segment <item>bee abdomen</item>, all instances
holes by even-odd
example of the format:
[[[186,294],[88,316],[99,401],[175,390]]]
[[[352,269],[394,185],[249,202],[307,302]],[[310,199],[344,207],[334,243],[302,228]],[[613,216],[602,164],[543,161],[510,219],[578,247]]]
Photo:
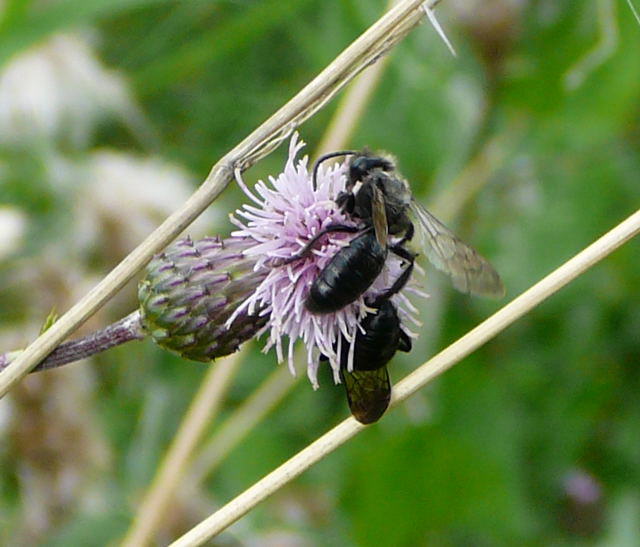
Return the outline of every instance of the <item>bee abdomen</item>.
[[[379,308],[377,312],[368,314],[362,323],[363,331],[358,331],[356,339],[354,358],[354,370],[375,370],[384,366],[389,362],[401,345],[400,341],[403,336],[400,326],[400,321],[395,306],[388,300]]]
[[[310,291],[305,304],[308,310],[313,313],[329,313],[337,311],[353,301],[366,291],[381,272],[387,256],[387,250],[380,245],[373,232],[368,232],[357,237],[346,247],[338,251],[312,284]]]

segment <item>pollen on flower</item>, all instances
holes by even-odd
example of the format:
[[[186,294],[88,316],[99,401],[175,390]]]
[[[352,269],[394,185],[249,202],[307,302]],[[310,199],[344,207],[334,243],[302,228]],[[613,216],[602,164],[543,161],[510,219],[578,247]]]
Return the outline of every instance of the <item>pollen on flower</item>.
[[[382,273],[369,290],[354,302],[334,313],[318,315],[308,311],[304,304],[312,283],[336,253],[353,238],[353,233],[333,232],[323,237],[309,255],[284,265],[282,261],[299,253],[310,239],[331,224],[357,225],[355,221],[339,209],[335,202],[336,195],[346,188],[347,164],[319,168],[315,189],[308,165],[308,156],[296,161],[297,154],[304,145],[295,133],[290,142],[288,158],[283,172],[276,177],[269,177],[269,183],[259,181],[251,192],[239,178],[239,182],[244,192],[253,203],[245,205],[230,218],[239,229],[232,236],[251,238],[255,243],[244,250],[244,255],[255,259],[255,269],[268,272],[260,284],[228,320],[227,324],[231,326],[236,315],[245,311],[251,314],[257,311],[270,317],[266,327],[268,335],[265,351],[275,346],[278,362],[287,361],[291,371],[294,375],[293,346],[299,338],[305,344],[308,364],[307,373],[314,388],[318,388],[317,375],[320,354],[325,355],[331,364],[335,381],[339,383],[340,347],[343,338],[352,344],[360,322],[368,310],[365,301],[378,295],[397,277],[402,267],[401,260],[391,255]],[[400,314],[412,313],[405,296],[398,295],[393,300],[399,304]]]

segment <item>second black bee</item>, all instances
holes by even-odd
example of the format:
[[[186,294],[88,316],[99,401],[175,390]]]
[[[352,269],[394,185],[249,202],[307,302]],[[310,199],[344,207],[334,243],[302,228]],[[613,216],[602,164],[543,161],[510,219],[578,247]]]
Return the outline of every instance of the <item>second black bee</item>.
[[[341,380],[345,387],[349,407],[353,416],[362,424],[369,424],[379,420],[389,405],[391,393],[391,385],[387,365],[397,351],[409,352],[412,346],[411,339],[403,329],[397,309],[391,298],[400,291],[409,280],[410,274],[406,269],[396,280],[390,288],[368,304],[373,309],[363,318],[357,330],[353,346],[343,337],[340,346],[339,362]]]
[[[348,371],[349,350],[348,343],[343,342],[340,360],[340,375],[345,388],[350,411],[360,423],[369,424],[379,420],[389,405],[391,389],[387,365],[397,351],[409,352],[412,346],[410,337],[403,331],[396,307],[390,300],[385,300],[375,312],[370,312],[361,323],[362,331],[357,332],[353,353],[352,370]]]

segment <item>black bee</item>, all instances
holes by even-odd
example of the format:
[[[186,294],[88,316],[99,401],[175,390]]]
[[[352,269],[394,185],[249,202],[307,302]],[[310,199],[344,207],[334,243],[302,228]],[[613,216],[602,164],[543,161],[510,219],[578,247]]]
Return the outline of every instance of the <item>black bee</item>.
[[[391,299],[409,281],[416,255],[403,246],[414,236],[414,225],[408,213],[413,215],[425,238],[424,251],[430,263],[451,277],[455,287],[463,292],[484,296],[503,297],[504,288],[499,276],[489,262],[455,236],[450,230],[413,199],[408,183],[397,172],[391,159],[365,152],[344,151],[328,154],[320,158],[314,168],[314,183],[320,162],[341,155],[351,155],[346,190],[337,196],[336,201],[340,208],[360,224],[356,227],[334,224],[317,234],[293,260],[307,254],[321,237],[328,233],[339,231],[359,233],[348,245],[338,251],[314,281],[306,301],[307,310],[316,313],[335,312],[356,299],[368,289],[382,271],[390,250],[409,264],[390,289],[368,305],[378,310],[367,314],[361,323],[352,348],[351,367],[349,371],[350,345],[345,339],[341,340],[339,357],[341,378],[344,384],[350,409],[356,420],[366,424],[378,421],[388,406],[392,390],[386,365],[397,351],[411,351],[411,340],[402,329],[397,310]],[[389,244],[389,235],[397,237],[397,242]]]
[[[313,313],[329,313],[337,311],[354,301],[369,288],[382,271],[388,255],[388,250],[408,262],[407,271],[412,271],[415,255],[403,247],[401,243],[389,245],[379,239],[376,230],[367,227],[363,232],[352,240],[349,245],[337,252],[326,267],[322,270],[311,286],[305,305],[308,310]]]
[[[405,270],[394,283],[392,287],[371,304],[377,310],[367,314],[361,323],[354,342],[351,371],[349,371],[349,344],[343,339],[341,344],[340,367],[341,379],[345,387],[348,402],[352,415],[362,424],[369,424],[379,420],[389,405],[391,393],[391,385],[386,364],[393,358],[397,351],[409,352],[412,347],[411,339],[401,327],[401,322],[396,308],[391,300],[392,296],[401,290],[408,281],[411,273],[409,270]]]
[[[411,339],[401,327],[401,322],[396,308],[390,298],[402,289],[409,280],[411,273],[406,268],[390,288],[368,305],[376,310],[368,313],[361,322],[351,349],[349,342],[343,337],[341,341],[339,359],[341,380],[345,387],[348,403],[352,414],[360,423],[369,424],[379,420],[389,405],[391,393],[391,385],[388,374],[387,365],[397,351],[410,352],[412,345]],[[351,361],[352,365],[349,371],[349,352],[352,351]],[[320,360],[327,360],[326,356],[322,356]]]
[[[353,367],[350,372],[347,367],[349,346],[343,339],[340,361],[340,375],[345,388],[349,407],[353,416],[362,424],[369,424],[379,420],[389,405],[391,389],[387,365],[397,351],[409,352],[412,346],[410,337],[402,330],[396,307],[390,300],[385,300],[375,312],[367,314],[361,323],[363,330],[357,333],[353,352]]]
[[[389,251],[397,255],[408,263],[407,269],[412,270],[415,255],[403,247],[404,243],[412,238],[414,232],[413,225],[406,213],[411,201],[411,196],[407,182],[398,177],[390,176],[387,171],[393,171],[393,164],[388,160],[379,156],[371,156],[367,153],[337,152],[320,157],[314,168],[314,183],[320,163],[336,155],[356,154],[350,164],[347,190],[337,195],[336,202],[341,209],[361,224],[355,227],[341,224],[333,224],[320,232],[297,254],[287,259],[288,263],[308,255],[319,239],[331,232],[344,232],[359,233],[347,246],[338,251],[312,284],[305,304],[308,310],[318,314],[335,312],[355,300],[368,289],[382,271]],[[388,235],[402,236],[399,241],[390,245]]]
[[[346,190],[337,196],[336,202],[342,210],[359,223],[356,227],[339,224],[330,225],[308,242],[301,252],[287,259],[287,263],[307,255],[320,238],[331,232],[343,232],[360,233],[348,245],[338,251],[314,281],[305,303],[308,310],[314,313],[329,313],[337,311],[355,300],[367,290],[382,271],[390,250],[408,263],[407,270],[412,271],[415,255],[403,246],[414,236],[414,225],[409,216],[410,211],[420,227],[425,239],[424,250],[427,257],[434,266],[452,277],[453,285],[460,291],[482,296],[499,297],[504,296],[504,288],[499,276],[490,263],[458,238],[443,224],[413,199],[408,182],[398,174],[393,160],[364,151],[337,151],[324,155],[316,162],[313,173],[314,183],[319,165],[328,159],[343,155],[351,155]],[[389,244],[389,235],[400,238],[396,243]]]

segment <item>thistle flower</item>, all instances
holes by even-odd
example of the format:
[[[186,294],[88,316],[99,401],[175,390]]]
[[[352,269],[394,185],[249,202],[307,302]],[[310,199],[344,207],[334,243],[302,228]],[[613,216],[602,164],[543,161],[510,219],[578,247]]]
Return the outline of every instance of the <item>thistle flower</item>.
[[[306,310],[305,303],[312,283],[341,247],[348,245],[354,234],[341,232],[328,233],[307,256],[288,263],[284,261],[297,255],[314,236],[333,223],[356,227],[356,222],[340,210],[335,201],[338,193],[346,189],[347,164],[319,168],[315,188],[308,167],[308,156],[296,162],[296,155],[304,145],[296,134],[292,138],[284,171],[276,178],[258,182],[253,194],[238,175],[240,186],[254,204],[242,206],[230,219],[238,228],[229,239],[207,238],[196,241],[189,239],[178,241],[152,260],[139,287],[139,296],[142,327],[160,346],[191,360],[209,361],[235,351],[242,342],[266,332],[268,337],[264,350],[275,347],[279,362],[286,361],[294,375],[293,346],[299,338],[306,346],[308,376],[314,388],[318,388],[317,373],[321,354],[326,356],[333,370],[335,383],[340,383],[340,356],[346,353],[353,359],[353,351],[343,352],[345,342],[352,349],[360,323],[370,309],[366,304],[384,292],[400,274],[403,266],[401,260],[390,253],[383,271],[370,288],[356,300],[335,313],[318,315]],[[416,311],[404,295],[399,294],[392,297],[401,317],[413,319],[411,314]]]
[[[308,376],[314,388],[318,388],[317,373],[321,354],[325,356],[333,369],[335,383],[339,383],[341,365],[352,371],[353,347],[361,321],[372,310],[365,303],[373,301],[390,287],[403,270],[402,260],[390,252],[382,272],[368,290],[353,302],[336,312],[318,315],[307,310],[305,304],[311,285],[337,252],[357,236],[351,233],[332,232],[325,235],[310,254],[287,264],[285,260],[297,255],[315,235],[333,223],[353,226],[357,223],[338,208],[335,199],[346,187],[347,163],[331,167],[319,166],[315,189],[308,167],[308,156],[296,162],[297,153],[304,145],[295,134],[292,138],[284,171],[268,185],[260,180],[255,186],[256,196],[239,180],[243,190],[256,205],[244,205],[231,220],[239,229],[226,239],[208,237],[194,241],[189,238],[177,241],[151,260],[138,289],[140,309],[119,322],[85,338],[63,344],[37,368],[44,369],[62,365],[122,343],[149,335],[159,345],[188,359],[207,362],[234,352],[244,342],[268,331],[266,351],[275,346],[279,362],[285,361],[284,343],[288,340],[286,359],[293,374],[293,345],[300,338],[306,346]],[[416,310],[404,294],[398,293],[391,298],[401,319],[420,324],[414,317]],[[0,370],[12,360],[12,354],[0,355]],[[341,364],[341,356],[346,354],[349,362]],[[349,351],[344,351],[344,343],[349,344]],[[403,330],[415,337],[403,324]]]
[[[289,339],[286,355],[290,370],[295,374],[293,362],[293,345],[300,338],[306,346],[308,376],[314,388],[318,388],[317,375],[320,354],[325,355],[332,366],[335,382],[339,383],[341,345],[345,339],[352,346],[360,322],[369,309],[366,304],[384,291],[400,273],[402,266],[401,260],[390,254],[384,270],[372,286],[354,302],[334,313],[318,315],[308,311],[304,304],[312,283],[340,248],[349,244],[355,234],[335,232],[326,235],[308,256],[283,265],[283,261],[299,253],[310,239],[331,224],[356,225],[355,221],[340,210],[335,202],[336,195],[346,188],[347,164],[319,168],[315,189],[308,167],[308,156],[296,162],[296,156],[304,144],[295,133],[290,142],[289,155],[283,172],[276,178],[270,177],[269,184],[259,180],[253,194],[238,176],[238,182],[254,205],[245,205],[230,219],[239,229],[232,236],[255,242],[243,251],[244,256],[255,260],[254,271],[264,271],[265,276],[252,293],[229,318],[227,325],[230,329],[241,314],[268,316],[265,330],[269,333],[265,351],[275,346],[279,363],[285,360],[285,339]],[[402,318],[415,311],[404,295],[396,295],[394,299]]]

